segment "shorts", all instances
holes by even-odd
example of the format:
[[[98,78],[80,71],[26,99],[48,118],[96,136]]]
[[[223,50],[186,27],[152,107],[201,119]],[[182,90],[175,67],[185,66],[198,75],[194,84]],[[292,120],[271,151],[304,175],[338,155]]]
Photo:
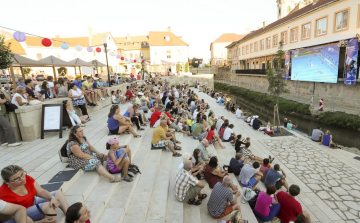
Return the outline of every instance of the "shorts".
[[[198,186],[191,186],[186,193],[186,195],[184,199],[184,203],[185,202],[187,203],[190,199],[195,198],[200,191],[202,189]]]
[[[42,198],[36,196],[32,207],[27,208],[27,213],[28,217],[29,217],[34,221],[39,221],[43,219],[43,217],[42,213],[40,213],[36,206],[38,204],[42,210],[43,205],[45,202],[49,202],[50,200]],[[3,222],[6,223],[16,223],[14,219],[10,219],[10,220]],[[57,191],[54,191],[50,192],[54,197]]]
[[[175,129],[175,131],[179,132],[181,129],[179,126],[174,123],[171,123],[169,126],[169,128]]]
[[[230,136],[228,140],[223,139],[225,140],[222,141],[226,142],[230,142],[230,141],[234,140],[234,136]]]
[[[252,176],[246,185],[245,185],[241,183],[242,186],[244,187],[251,188],[256,184],[257,180],[253,177]]]
[[[229,205],[223,210],[222,214],[216,217],[212,216],[214,219],[220,219],[230,214],[230,212],[231,214],[233,210],[233,206]]]
[[[159,148],[157,147],[163,147],[168,146],[168,141],[166,140],[161,140],[157,142],[158,143],[153,144],[153,147]]]
[[[109,128],[110,133],[114,135],[115,133],[116,135],[119,134],[119,129],[111,130]]]

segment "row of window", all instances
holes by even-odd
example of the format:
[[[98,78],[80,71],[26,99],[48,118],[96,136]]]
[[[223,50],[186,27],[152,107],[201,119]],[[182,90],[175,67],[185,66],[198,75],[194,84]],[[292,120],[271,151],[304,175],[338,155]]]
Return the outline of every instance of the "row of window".
[[[240,48],[234,51],[234,56],[238,56],[250,53],[261,51],[265,49],[275,48],[278,47],[278,42],[282,41],[284,45],[288,44],[288,31],[284,31],[280,33],[280,40],[278,34],[273,35],[272,37],[269,37],[242,47],[240,52]],[[349,20],[350,8],[348,8],[334,13],[335,18],[334,21],[334,32],[338,32],[346,30],[349,28]],[[323,36],[327,34],[328,28],[328,16],[324,16],[315,20],[315,31],[314,33],[315,37]],[[309,22],[301,25],[301,39],[306,40],[311,38],[311,30],[312,22]],[[290,43],[297,42],[299,37],[299,27],[295,27],[290,29]],[[358,9],[358,16],[357,27],[360,28],[360,3]]]

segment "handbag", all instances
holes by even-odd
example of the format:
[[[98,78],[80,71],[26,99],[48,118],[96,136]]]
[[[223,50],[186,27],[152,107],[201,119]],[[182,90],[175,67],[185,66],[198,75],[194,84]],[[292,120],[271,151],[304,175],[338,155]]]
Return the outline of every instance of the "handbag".
[[[7,101],[3,104],[5,104],[7,113],[12,112],[14,112],[16,108],[17,109],[18,107],[14,104],[12,104],[10,100],[5,100]]]

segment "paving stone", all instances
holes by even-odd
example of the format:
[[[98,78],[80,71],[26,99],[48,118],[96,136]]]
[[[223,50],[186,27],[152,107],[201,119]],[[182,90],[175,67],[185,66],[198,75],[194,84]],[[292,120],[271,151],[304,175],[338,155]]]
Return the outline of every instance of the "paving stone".
[[[356,216],[358,216],[359,212],[355,210],[350,208],[349,212]]]
[[[345,220],[346,218],[347,220],[347,218],[342,211],[337,209],[338,210],[334,210],[341,218]]]
[[[333,192],[330,192],[331,195],[334,199],[340,201],[338,200],[342,200],[341,199],[338,195]]]
[[[332,187],[333,186],[328,183],[329,182],[323,181],[321,181],[322,184],[328,187]]]
[[[328,205],[329,205],[330,208],[334,209],[338,208],[337,207],[334,202],[330,201],[323,201]]]
[[[353,196],[359,198],[360,198],[360,191],[358,190],[350,190],[349,193]]]
[[[323,189],[317,184],[308,184],[307,186],[314,190],[318,190],[318,191]]]
[[[329,180],[328,182],[331,186],[335,187],[333,186],[338,186],[339,185],[337,181],[335,180]]]
[[[351,190],[352,189],[349,185],[343,184],[342,183],[341,187],[346,190]]]
[[[339,187],[332,187],[332,190],[338,195],[348,195],[348,194],[343,188]],[[359,194],[360,196],[360,193]]]
[[[344,212],[344,213],[348,219],[357,219],[358,217],[349,212]]]
[[[343,203],[347,206],[355,210],[360,211],[360,203],[355,202],[351,201],[344,201]]]
[[[325,191],[321,191],[317,193],[317,194],[320,198],[325,200],[331,198],[331,195],[327,192]]]
[[[339,201],[337,201],[335,202],[338,207],[341,211],[347,211],[348,209],[348,207],[341,202]]]
[[[353,197],[349,196],[341,196],[341,199],[351,201],[355,200]]]

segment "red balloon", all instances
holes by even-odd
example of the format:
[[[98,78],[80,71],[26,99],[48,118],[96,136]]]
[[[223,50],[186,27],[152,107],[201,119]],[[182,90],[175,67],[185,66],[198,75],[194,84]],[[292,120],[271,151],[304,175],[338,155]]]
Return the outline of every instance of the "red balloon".
[[[124,57],[121,57],[121,60],[124,60]]]
[[[97,47],[96,50],[96,52],[100,53],[101,52],[101,48],[99,47]]]
[[[146,60],[142,60],[143,64],[145,61]]]
[[[42,41],[43,46],[48,47],[50,47],[52,45],[52,41],[51,40],[47,38],[43,38]]]
[[[134,60],[134,63],[136,63],[136,60]]]

